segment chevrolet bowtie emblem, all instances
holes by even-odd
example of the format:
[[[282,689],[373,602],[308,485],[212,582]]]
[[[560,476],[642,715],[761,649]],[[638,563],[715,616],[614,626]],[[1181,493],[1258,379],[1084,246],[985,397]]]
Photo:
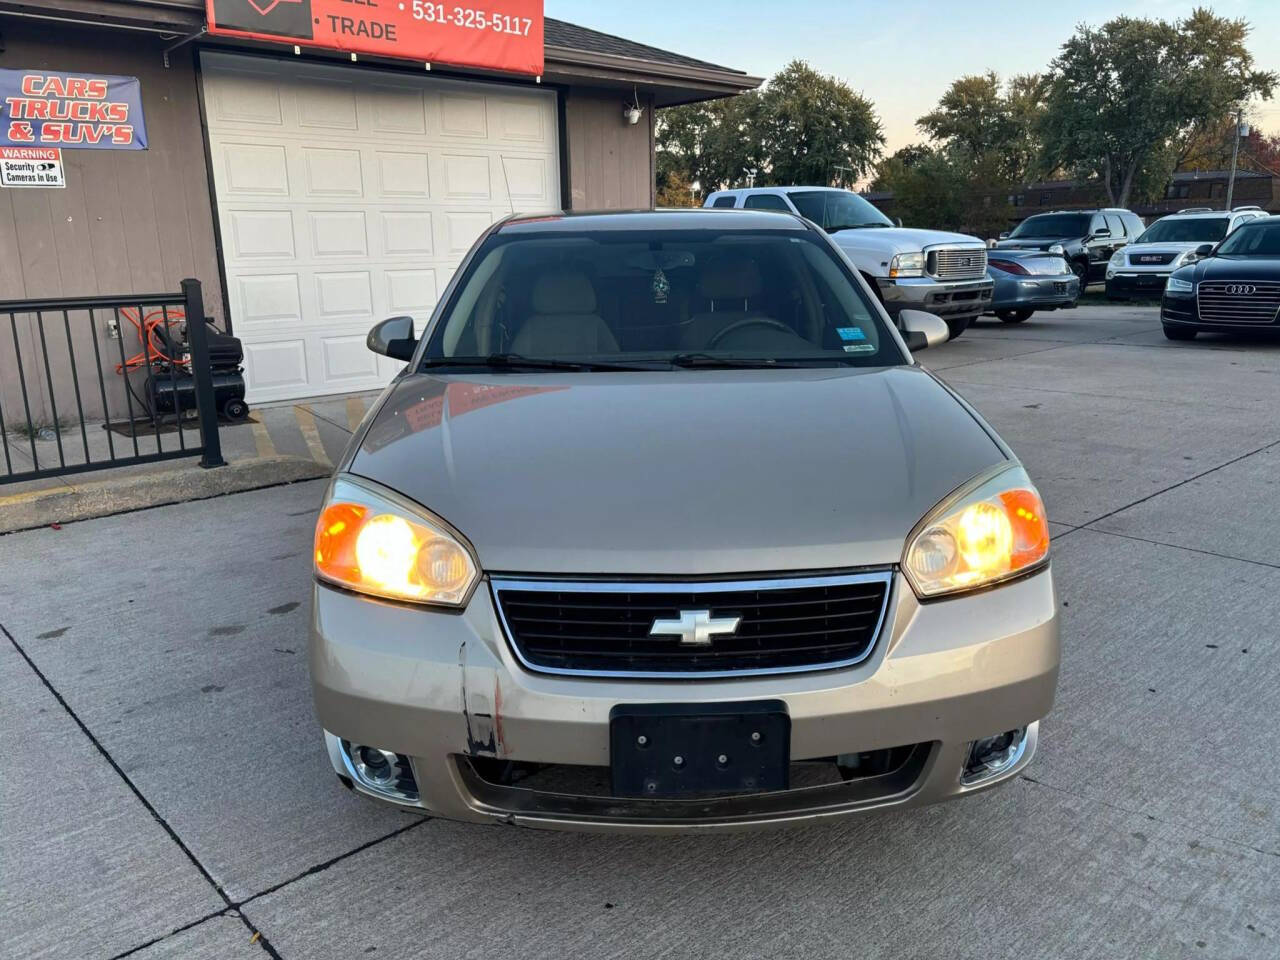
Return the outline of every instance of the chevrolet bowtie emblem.
[[[713,619],[709,610],[688,610],[680,612],[680,618],[671,620],[655,620],[650,629],[650,636],[678,636],[682,645],[695,646],[711,646],[713,636],[734,633],[741,621],[741,616],[726,617]]]

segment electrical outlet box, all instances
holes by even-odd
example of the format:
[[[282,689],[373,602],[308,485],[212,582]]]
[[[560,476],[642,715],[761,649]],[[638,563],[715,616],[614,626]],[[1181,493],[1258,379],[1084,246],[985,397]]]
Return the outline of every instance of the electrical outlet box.
[[[106,322],[107,338],[113,340],[119,340],[121,335],[120,332],[119,320],[115,317],[109,317]]]

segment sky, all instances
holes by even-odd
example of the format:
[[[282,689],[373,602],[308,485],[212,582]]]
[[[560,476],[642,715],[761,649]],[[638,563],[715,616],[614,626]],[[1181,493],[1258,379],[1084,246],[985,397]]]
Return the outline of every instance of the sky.
[[[1198,4],[1171,0],[1073,0],[1069,3],[992,0],[977,5],[931,0],[792,0],[646,0],[642,3],[621,3],[615,0],[544,0],[547,15],[768,78],[792,59],[805,59],[815,68],[843,79],[875,104],[886,136],[886,153],[922,139],[914,120],[930,111],[954,78],[993,69],[1001,76],[1042,71],[1078,23],[1100,24],[1120,13],[1171,20],[1184,17]],[[1248,43],[1258,67],[1280,72],[1280,0],[1202,0],[1219,15],[1247,19],[1254,28]],[[1266,134],[1280,134],[1280,96],[1255,106],[1254,120]]]

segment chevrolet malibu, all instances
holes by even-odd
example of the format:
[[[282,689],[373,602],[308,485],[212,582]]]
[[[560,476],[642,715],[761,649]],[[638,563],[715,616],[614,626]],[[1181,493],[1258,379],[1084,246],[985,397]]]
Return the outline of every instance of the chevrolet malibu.
[[[710,210],[513,217],[490,228],[466,257],[419,338],[410,317],[386,319],[368,335],[371,349],[407,364],[367,415],[333,476],[316,525],[310,662],[315,702],[332,766],[345,786],[393,805],[460,820],[579,830],[653,831],[720,830],[808,821],[961,797],[1012,778],[1030,762],[1056,687],[1060,644],[1042,498],[1009,448],[969,405],[913,360],[911,352],[947,339],[946,323],[929,314],[903,310],[900,333],[849,261],[820,228],[794,215]]]

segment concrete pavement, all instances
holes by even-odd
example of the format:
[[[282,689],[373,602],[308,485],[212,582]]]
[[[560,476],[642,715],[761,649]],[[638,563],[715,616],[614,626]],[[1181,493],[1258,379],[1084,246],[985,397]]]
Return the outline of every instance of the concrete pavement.
[[[1041,752],[1026,776],[998,791],[939,807],[787,832],[673,839],[578,836],[460,825],[382,810],[341,791],[329,770],[308,699],[305,653],[311,523],[324,483],[309,482],[0,537],[0,708],[12,753],[0,796],[0,957],[612,957],[1133,958],[1280,959],[1280,751],[1273,733],[1280,710],[1280,556],[1270,512],[1280,464],[1280,343],[1164,342],[1153,310],[1118,307],[1039,315],[1021,326],[984,322],[955,342],[920,355],[992,420],[1023,458],[1045,495],[1053,527],[1065,646],[1059,702],[1042,729]]]

